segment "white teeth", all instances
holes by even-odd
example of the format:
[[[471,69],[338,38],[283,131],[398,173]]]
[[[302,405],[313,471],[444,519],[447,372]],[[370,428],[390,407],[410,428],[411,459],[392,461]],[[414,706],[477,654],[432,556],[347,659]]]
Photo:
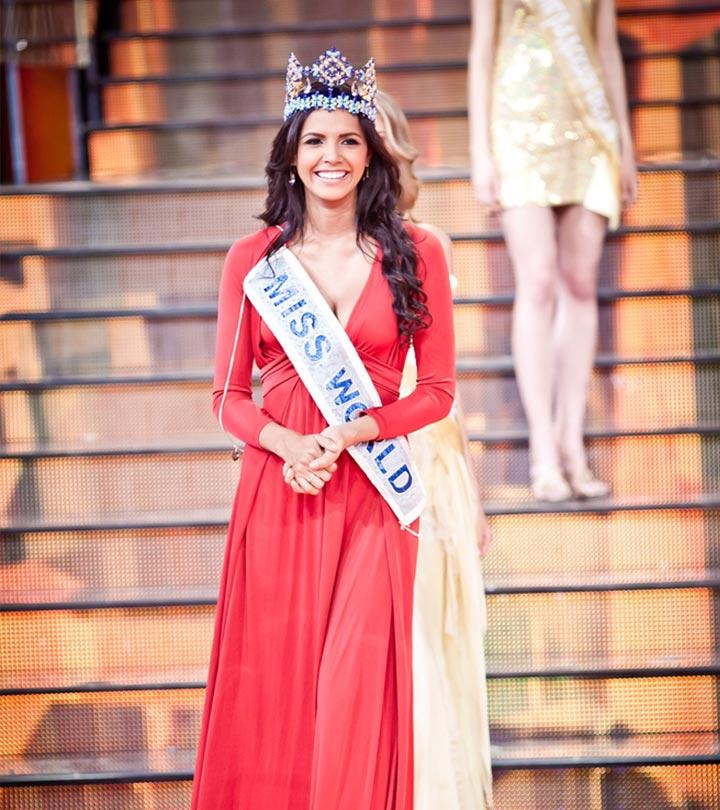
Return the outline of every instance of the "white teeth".
[[[343,171],[320,171],[316,174],[323,179],[328,179],[332,180],[337,179],[342,179],[347,173]]]

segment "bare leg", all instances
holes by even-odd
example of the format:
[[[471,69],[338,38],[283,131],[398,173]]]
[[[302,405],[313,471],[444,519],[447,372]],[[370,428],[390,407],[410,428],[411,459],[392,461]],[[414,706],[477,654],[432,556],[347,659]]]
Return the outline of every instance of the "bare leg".
[[[525,206],[504,211],[502,215],[503,230],[513,266],[516,286],[513,319],[512,345],[518,384],[529,427],[531,461],[535,469],[559,470],[559,460],[552,413],[553,387],[552,329],[558,276],[558,260],[555,219],[553,209],[537,206]],[[548,500],[558,500],[570,495],[566,485],[556,474],[554,484],[547,492]]]
[[[570,473],[570,479],[581,477],[587,465],[583,440],[583,429],[590,377],[597,346],[598,309],[597,302],[597,272],[607,225],[606,218],[575,204],[557,211],[559,264],[560,275],[553,337],[555,378],[555,433],[560,453]],[[598,488],[594,491],[579,494],[607,494]]]

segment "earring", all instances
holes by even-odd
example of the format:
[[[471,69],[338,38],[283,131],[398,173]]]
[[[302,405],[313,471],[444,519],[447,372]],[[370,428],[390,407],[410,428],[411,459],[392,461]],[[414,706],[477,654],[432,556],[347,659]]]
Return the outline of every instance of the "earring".
[[[369,179],[369,163],[366,167],[364,174],[364,178],[365,180]]]
[[[288,181],[291,186],[293,186],[296,182],[296,178],[295,171],[291,168]]]

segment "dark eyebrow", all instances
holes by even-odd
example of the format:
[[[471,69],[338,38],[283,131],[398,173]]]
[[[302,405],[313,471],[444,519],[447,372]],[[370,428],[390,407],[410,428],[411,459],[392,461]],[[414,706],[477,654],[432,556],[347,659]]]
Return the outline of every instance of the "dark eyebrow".
[[[307,132],[302,136],[303,138],[310,137],[327,137],[326,133]],[[344,138],[352,136],[357,137],[363,137],[358,133],[353,131],[353,132],[340,133],[337,137]]]

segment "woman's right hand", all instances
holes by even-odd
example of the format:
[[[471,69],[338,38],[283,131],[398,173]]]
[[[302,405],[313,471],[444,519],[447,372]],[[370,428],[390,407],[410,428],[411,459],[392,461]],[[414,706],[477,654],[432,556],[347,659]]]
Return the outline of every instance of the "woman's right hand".
[[[497,210],[499,206],[500,182],[495,163],[491,155],[487,154],[472,160],[471,180],[474,193],[476,198],[480,204],[487,206],[493,210]]]
[[[322,455],[324,451],[322,440],[315,434],[303,435],[288,431],[279,449],[279,454],[283,460],[283,474],[284,480],[295,493],[317,495],[330,479],[337,468],[337,464],[331,464],[319,469],[310,469],[310,463]]]
[[[315,434],[300,434],[293,431],[287,430],[277,448],[276,452],[288,466],[295,467],[302,464],[306,465],[323,453],[323,449]]]

